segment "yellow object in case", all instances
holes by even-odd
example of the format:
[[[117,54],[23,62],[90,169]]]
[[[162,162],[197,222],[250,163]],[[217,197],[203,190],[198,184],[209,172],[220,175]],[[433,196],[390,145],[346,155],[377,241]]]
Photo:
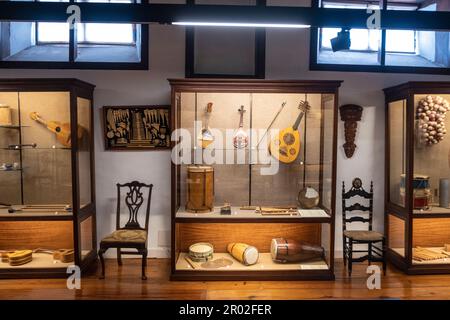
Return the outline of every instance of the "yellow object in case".
[[[237,260],[243,264],[246,265],[252,265],[257,263],[259,257],[259,253],[257,248],[244,243],[230,243],[227,247],[227,251]]]

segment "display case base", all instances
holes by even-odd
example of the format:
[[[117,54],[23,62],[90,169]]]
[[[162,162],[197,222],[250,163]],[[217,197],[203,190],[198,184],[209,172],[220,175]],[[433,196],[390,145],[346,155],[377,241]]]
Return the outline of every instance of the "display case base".
[[[388,262],[407,274],[412,275],[450,274],[450,264],[447,260],[446,264],[442,262],[438,263],[434,261],[418,263],[408,264],[405,257],[401,256],[398,249],[389,249],[387,253],[387,258]]]
[[[214,253],[214,259],[226,258],[233,262],[232,265],[218,269],[209,269],[202,267],[202,262],[195,262],[191,260],[186,261],[187,253],[180,253],[175,266],[176,270],[171,276],[171,280],[293,280],[318,279],[329,280],[334,279],[334,275],[329,268],[326,262],[322,260],[309,262],[284,264],[273,262],[269,253],[260,253],[258,263],[251,266],[246,266],[237,261],[227,253]]]

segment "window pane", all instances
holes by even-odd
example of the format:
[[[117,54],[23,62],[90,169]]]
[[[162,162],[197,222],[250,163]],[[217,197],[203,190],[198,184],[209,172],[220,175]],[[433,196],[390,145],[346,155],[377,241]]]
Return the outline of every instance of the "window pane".
[[[409,30],[405,31],[393,30],[387,30],[386,35],[386,65],[393,66],[425,67],[434,68],[446,68],[450,67],[450,50],[449,45],[450,33],[441,31],[419,31]]]
[[[356,29],[351,29],[350,32],[351,43],[350,50],[346,50],[334,52],[332,51],[330,39],[337,37],[335,36],[342,30],[337,28],[324,28],[319,30],[321,33],[321,45],[318,49],[318,53],[317,62],[324,64],[339,64],[362,65],[376,65],[380,63],[380,55],[379,53],[381,34],[380,30]]]
[[[78,42],[87,42],[110,43],[134,43],[133,30],[133,24],[115,24],[93,23],[89,23],[87,24],[83,24],[78,27]]]
[[[51,23],[38,23],[38,42],[69,42],[69,24],[65,23]]]
[[[377,51],[379,47],[380,37],[380,33],[378,30],[358,29],[351,29],[350,32],[351,41],[351,45],[350,50],[368,50]],[[338,28],[322,28],[322,48],[331,48],[331,39],[336,37],[338,33],[342,30]]]
[[[415,31],[409,30],[387,30],[386,47],[386,51],[395,52],[415,53],[416,51],[415,45],[416,41],[416,35]]]

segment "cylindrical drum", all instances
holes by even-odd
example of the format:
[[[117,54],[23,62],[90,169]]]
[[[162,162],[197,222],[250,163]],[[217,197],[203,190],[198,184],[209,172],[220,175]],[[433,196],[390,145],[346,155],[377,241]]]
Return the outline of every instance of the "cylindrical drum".
[[[193,261],[200,262],[205,262],[213,258],[213,248],[212,244],[208,243],[195,243],[189,247],[189,256]]]
[[[259,253],[257,248],[244,243],[230,243],[227,247],[227,251],[236,259],[243,264],[249,266],[247,265],[252,265],[257,263],[259,257]]]
[[[449,179],[445,178],[441,178],[439,181],[439,206],[444,208],[448,208],[449,206]]]
[[[324,248],[320,246],[304,243],[298,242],[291,240],[283,238],[276,238],[271,240],[271,256],[273,261],[282,263],[295,262],[302,262],[310,260],[323,259],[325,255]]]
[[[210,166],[187,166],[187,194],[186,211],[190,212],[201,213],[209,212],[213,211],[214,191],[214,169]]]

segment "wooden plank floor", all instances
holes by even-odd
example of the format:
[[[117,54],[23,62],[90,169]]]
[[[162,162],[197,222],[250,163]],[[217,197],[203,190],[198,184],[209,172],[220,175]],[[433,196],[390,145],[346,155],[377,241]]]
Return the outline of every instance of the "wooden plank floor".
[[[148,273],[149,279],[145,281],[140,280],[140,259],[124,259],[124,264],[120,269],[114,260],[107,260],[107,272],[105,280],[99,280],[95,274],[83,277],[80,290],[67,290],[65,279],[42,279],[0,280],[0,299],[155,299],[450,299],[450,275],[407,276],[392,267],[388,268],[387,276],[382,277],[381,290],[368,290],[366,286],[366,264],[354,264],[354,272],[351,279],[347,277],[344,271],[342,262],[338,260],[336,268],[336,281],[259,281],[203,282],[169,281],[169,268],[170,264],[168,259],[148,259]]]

